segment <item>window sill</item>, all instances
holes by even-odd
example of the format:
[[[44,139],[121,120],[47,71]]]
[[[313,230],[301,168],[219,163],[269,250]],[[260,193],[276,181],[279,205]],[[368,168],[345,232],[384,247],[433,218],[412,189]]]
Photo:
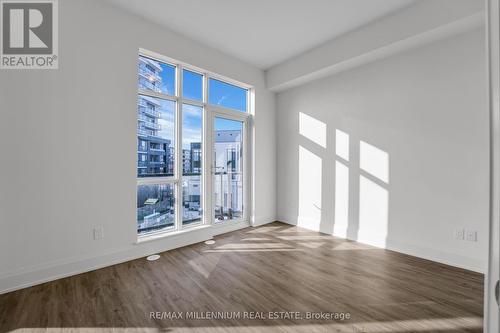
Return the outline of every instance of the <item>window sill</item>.
[[[238,218],[240,219],[227,220],[223,220],[212,223],[212,227],[218,228],[216,227],[224,227],[243,223],[247,223],[247,220],[243,218]]]
[[[179,236],[189,233],[206,229],[210,229],[211,225],[198,225],[200,226],[187,227],[189,228],[179,230],[177,231],[168,231],[158,232],[138,237],[136,242],[135,243],[136,245],[144,243],[161,239]]]

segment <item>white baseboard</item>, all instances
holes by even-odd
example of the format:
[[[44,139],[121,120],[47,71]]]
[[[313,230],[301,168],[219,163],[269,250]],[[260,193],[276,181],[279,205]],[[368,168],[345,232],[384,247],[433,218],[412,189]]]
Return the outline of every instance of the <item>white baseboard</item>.
[[[276,216],[261,216],[259,217],[255,217],[252,226],[255,227],[271,223],[277,221]]]
[[[211,226],[212,237],[215,236],[229,232],[238,230],[244,228],[250,227],[250,224],[246,221],[236,223],[232,224],[216,224]]]
[[[385,239],[385,237],[373,237],[373,232],[368,235],[364,235],[360,231],[357,239],[349,239],[351,240],[376,247],[381,248],[437,262],[451,266],[460,268],[484,274],[487,266],[487,261],[468,257],[427,247],[423,247],[418,245],[391,239]],[[297,217],[285,216],[279,215],[278,221],[292,225],[297,225],[304,220]],[[333,236],[347,239],[347,226],[334,227]],[[299,226],[314,231],[318,228],[307,228],[302,225]]]
[[[54,262],[22,269],[0,276],[0,294],[6,293],[66,277],[87,272],[154,254],[205,241],[212,238],[216,235],[248,227],[250,223],[244,222],[225,225],[217,225],[197,230],[193,230],[188,233],[169,236],[146,242],[134,244],[126,248],[114,250],[99,256],[91,256],[66,259],[62,261]]]
[[[297,218],[289,217],[291,216],[278,215],[277,217],[277,221],[291,225],[297,225]]]
[[[416,245],[388,239],[384,248],[401,253],[444,264],[484,274],[486,270],[487,264],[487,260],[481,260],[434,249],[421,247]]]

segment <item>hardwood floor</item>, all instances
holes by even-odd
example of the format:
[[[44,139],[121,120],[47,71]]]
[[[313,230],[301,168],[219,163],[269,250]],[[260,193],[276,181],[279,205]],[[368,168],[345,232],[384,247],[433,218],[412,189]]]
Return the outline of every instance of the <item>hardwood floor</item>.
[[[202,243],[163,253],[158,261],[152,262],[140,259],[6,294],[0,296],[0,333],[21,329],[22,332],[109,332],[310,332],[482,332],[483,276],[472,272],[290,226],[282,223],[274,223],[258,228],[248,228],[217,237],[213,246]],[[307,312],[351,314],[349,320],[318,319],[310,320],[282,315],[280,311],[300,312],[298,316],[306,316]],[[233,317],[224,319],[187,319],[188,314],[207,316],[206,312]],[[183,318],[160,318],[170,312],[180,312]],[[245,313],[264,317],[260,319],[244,318]],[[151,318],[151,312],[159,312],[156,318]],[[274,314],[279,319],[269,317],[269,311]]]

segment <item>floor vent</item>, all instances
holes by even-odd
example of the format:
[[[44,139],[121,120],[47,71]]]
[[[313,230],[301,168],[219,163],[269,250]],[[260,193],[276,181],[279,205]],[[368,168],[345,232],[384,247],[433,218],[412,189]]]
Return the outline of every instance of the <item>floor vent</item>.
[[[152,255],[151,255],[146,258],[149,261],[155,261],[159,259],[160,257],[160,255],[156,254]]]

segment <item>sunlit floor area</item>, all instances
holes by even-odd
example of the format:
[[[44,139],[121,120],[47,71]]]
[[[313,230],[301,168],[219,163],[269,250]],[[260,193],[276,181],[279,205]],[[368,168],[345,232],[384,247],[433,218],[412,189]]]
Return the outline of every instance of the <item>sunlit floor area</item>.
[[[262,227],[243,229],[217,237],[214,244],[201,243],[163,253],[158,261],[136,260],[6,294],[0,296],[0,332],[94,332],[184,332],[368,332],[372,333],[393,332],[482,332],[483,292],[483,276],[477,273],[354,242],[276,222]],[[336,318],[305,318],[310,313],[317,315],[338,314]],[[226,316],[216,320],[215,315]]]

